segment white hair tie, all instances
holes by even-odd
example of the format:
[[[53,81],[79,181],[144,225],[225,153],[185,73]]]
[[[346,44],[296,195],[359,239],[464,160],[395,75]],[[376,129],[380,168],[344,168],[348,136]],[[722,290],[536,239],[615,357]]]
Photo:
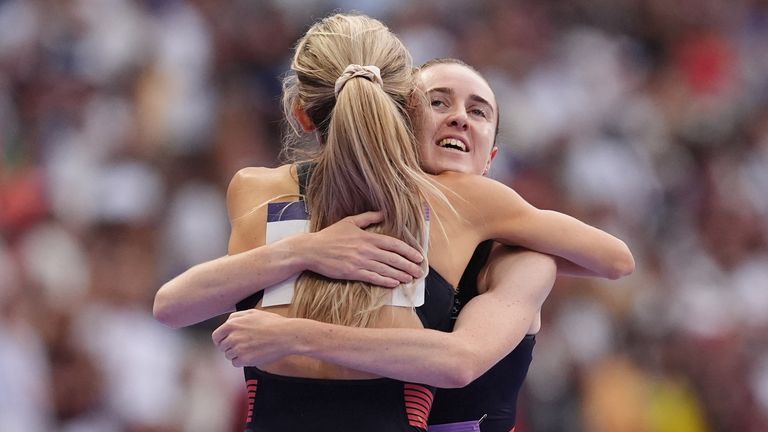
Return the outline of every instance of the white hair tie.
[[[363,66],[355,64],[350,64],[336,81],[334,89],[337,98],[339,93],[346,83],[349,80],[356,77],[362,77],[367,79],[372,82],[376,83],[383,87],[383,81],[381,77],[380,69],[376,66],[370,65]]]

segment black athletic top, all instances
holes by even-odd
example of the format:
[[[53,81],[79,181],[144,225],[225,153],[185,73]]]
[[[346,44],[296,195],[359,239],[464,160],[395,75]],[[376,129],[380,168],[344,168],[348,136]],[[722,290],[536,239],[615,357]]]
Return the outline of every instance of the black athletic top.
[[[480,425],[481,432],[508,432],[515,426],[517,398],[532,360],[532,353],[535,343],[535,335],[527,335],[513,351],[476,380],[464,388],[454,389],[439,389],[429,419],[430,424],[441,424],[477,420],[487,415]],[[476,281],[479,273],[487,261],[493,242],[487,241],[479,245],[461,279],[453,311],[454,318],[458,315],[462,307],[478,294]]]
[[[333,380],[293,377],[271,374],[255,368],[246,368],[246,382],[248,394],[248,409],[245,432],[359,432],[425,432],[427,425],[427,417],[434,395],[434,389],[420,384],[412,384],[386,378],[351,380]]]
[[[434,388],[420,384],[407,383],[387,378],[352,380],[330,380],[284,376],[272,374],[253,367],[245,367],[244,371],[247,387],[248,405],[245,432],[342,432],[346,431],[387,432],[422,432],[426,430],[427,420],[434,396]],[[431,268],[425,280],[425,303],[416,311],[424,327],[446,331],[452,326],[451,313],[455,288]],[[253,309],[263,296],[261,291],[237,303],[237,310]],[[312,166],[298,165],[300,192],[303,196]]]

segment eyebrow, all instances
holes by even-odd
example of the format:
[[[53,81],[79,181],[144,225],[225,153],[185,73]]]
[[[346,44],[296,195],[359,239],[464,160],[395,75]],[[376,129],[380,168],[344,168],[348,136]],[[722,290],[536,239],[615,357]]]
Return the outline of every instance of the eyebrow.
[[[494,108],[492,104],[484,98],[480,96],[475,94],[471,94],[468,98],[472,101],[487,105],[490,109],[492,114],[494,112]],[[436,87],[438,88],[433,88],[427,91],[427,94],[434,93],[441,93],[446,94],[452,97],[455,93],[453,89],[448,87]]]

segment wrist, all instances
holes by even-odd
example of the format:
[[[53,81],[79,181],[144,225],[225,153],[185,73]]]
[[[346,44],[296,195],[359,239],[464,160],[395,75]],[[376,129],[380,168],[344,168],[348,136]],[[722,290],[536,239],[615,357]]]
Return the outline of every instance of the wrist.
[[[307,319],[299,318],[286,319],[286,334],[290,335],[291,342],[289,349],[291,355],[309,355],[316,351],[317,347],[316,343],[318,338],[316,337],[313,324],[319,324],[318,322]]]
[[[313,266],[315,262],[314,257],[316,255],[311,252],[311,245],[312,233],[306,233],[293,235],[281,240],[275,244],[279,244],[282,252],[280,258],[291,271],[292,274],[297,274],[307,270],[314,271]]]

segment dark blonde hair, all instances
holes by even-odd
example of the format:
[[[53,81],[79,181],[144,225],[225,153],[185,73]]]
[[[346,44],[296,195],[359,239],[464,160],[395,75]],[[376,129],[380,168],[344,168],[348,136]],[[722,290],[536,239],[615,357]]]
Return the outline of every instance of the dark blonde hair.
[[[321,142],[305,197],[310,217],[310,229],[315,232],[347,216],[367,211],[383,211],[385,220],[371,229],[393,236],[422,251],[425,240],[424,191],[433,187],[420,170],[417,148],[407,109],[414,87],[414,78],[411,58],[401,41],[380,22],[367,16],[338,14],[326,18],[312,26],[296,46],[290,74],[284,80],[283,104],[287,119],[292,119],[296,109],[303,110],[315,126]],[[306,271],[296,284],[293,304],[294,315],[327,322],[360,327],[370,326],[391,291],[360,282],[332,280]],[[336,81],[350,64],[377,66],[380,70],[381,82],[363,77],[350,78],[336,96],[334,89]],[[301,130],[294,124],[294,131]]]

